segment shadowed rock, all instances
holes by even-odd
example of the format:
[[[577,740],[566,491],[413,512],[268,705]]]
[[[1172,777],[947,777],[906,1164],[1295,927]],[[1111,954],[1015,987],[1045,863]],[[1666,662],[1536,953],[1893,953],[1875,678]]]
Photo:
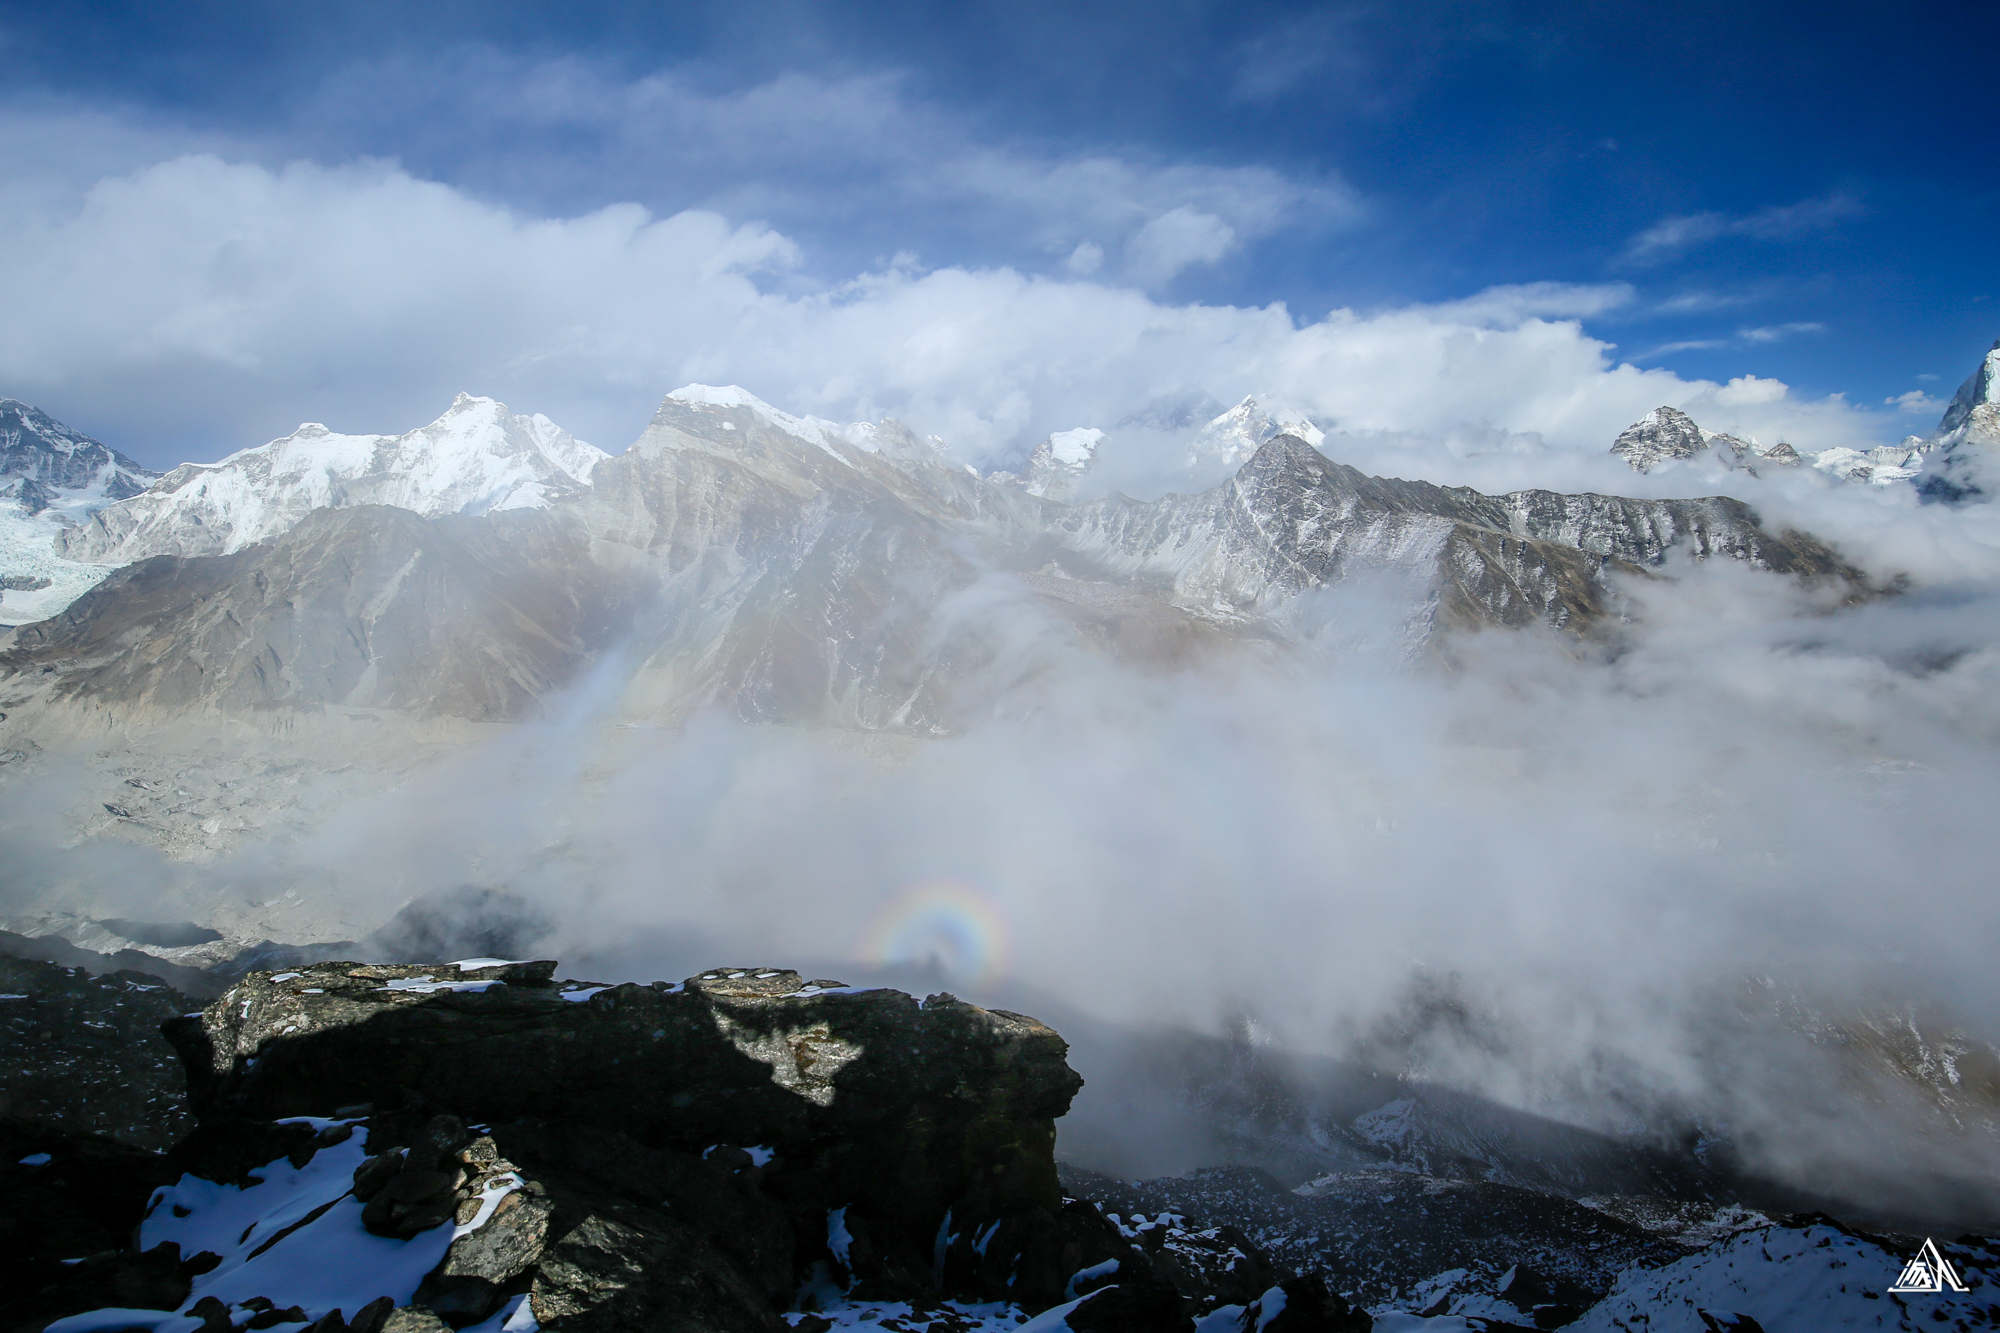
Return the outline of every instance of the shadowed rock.
[[[713,971],[678,985],[594,987],[552,982],[552,962],[475,967],[329,964],[248,976],[197,1016],[167,1025],[191,1072],[191,1101],[204,1124],[326,1114],[351,1103],[448,1109],[468,1121],[514,1126],[523,1147],[567,1168],[615,1179],[632,1169],[659,1178],[664,1193],[717,1145],[733,1145],[783,1163],[763,1183],[794,1214],[817,1215],[846,1206],[873,1227],[886,1273],[927,1273],[941,1221],[1056,1212],[1062,1199],[1053,1164],[1054,1123],[1082,1083],[1064,1061],[1065,1042],[1035,1020],[937,995],[923,1001],[891,990],[854,991],[774,969]],[[647,1151],[620,1152],[621,1138]]]

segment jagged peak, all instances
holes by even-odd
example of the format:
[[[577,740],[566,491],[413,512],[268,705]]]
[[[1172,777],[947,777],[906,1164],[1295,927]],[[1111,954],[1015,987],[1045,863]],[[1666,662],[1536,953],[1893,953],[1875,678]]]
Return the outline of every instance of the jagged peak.
[[[1618,435],[1609,450],[1643,473],[1661,462],[1691,459],[1711,444],[1711,435],[1703,430],[1683,411],[1666,404],[1653,409]]]
[[[39,454],[46,462],[26,463],[25,471],[50,481],[45,469],[52,466],[61,472],[77,467],[79,457],[98,460],[90,465],[99,474],[123,473],[124,481],[110,485],[110,498],[131,494],[159,474],[96,439],[61,422],[34,405],[13,398],[0,398],[0,451],[11,456],[10,461],[0,463],[0,475],[20,475],[29,456]],[[88,484],[72,477],[54,483],[64,490]]]
[[[1266,438],[1243,465],[1238,473],[1309,469],[1317,471],[1336,464],[1304,437],[1287,431],[1281,431]]]
[[[709,413],[747,412],[776,430],[820,449],[844,464],[855,465],[842,446],[860,453],[907,460],[936,462],[949,446],[937,436],[920,437],[904,423],[890,416],[876,422],[860,421],[845,424],[811,415],[798,416],[780,409],[740,386],[688,384],[667,394],[654,418],[655,425],[676,426],[689,424],[685,415],[676,420],[674,408]],[[720,424],[724,431],[734,431],[737,424],[725,418]],[[710,444],[719,443],[719,437],[710,437]]]
[[[1938,431],[1940,435],[1949,434],[1965,425],[1976,408],[1983,404],[2000,404],[2000,339],[1997,339],[1980,364],[1961,386],[1940,421]]]
[[[1249,394],[1228,410],[1211,419],[1201,434],[1208,436],[1237,434],[1249,437],[1257,444],[1279,432],[1290,433],[1316,448],[1324,440],[1324,433],[1303,410],[1267,395]]]
[[[740,386],[714,386],[690,383],[669,393],[662,405],[663,412],[670,402],[700,409],[738,409],[750,411],[781,431],[829,451],[833,439],[848,440],[848,432],[839,423],[811,416],[796,416],[772,405]]]

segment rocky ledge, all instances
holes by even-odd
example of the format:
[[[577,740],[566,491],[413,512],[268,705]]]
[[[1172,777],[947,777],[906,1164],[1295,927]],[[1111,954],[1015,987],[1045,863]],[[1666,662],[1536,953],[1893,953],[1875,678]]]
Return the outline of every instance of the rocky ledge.
[[[331,963],[250,975],[201,1011],[164,1025],[185,1063],[196,1128],[164,1158],[46,1134],[4,1174],[0,1198],[89,1213],[46,1245],[1,1201],[26,1266],[0,1306],[0,1333],[217,1333],[274,1328],[293,1333],[530,1333],[534,1330],[823,1331],[861,1317],[884,1328],[1074,1330],[1361,1330],[1370,1322],[1320,1281],[1280,1271],[1231,1227],[1194,1228],[1173,1212],[1115,1217],[1063,1194],[1053,1159],[1054,1124],[1081,1085],[1060,1036],[1034,1019],[937,995],[922,999],[769,969],[717,969],[676,984],[606,986],[555,980],[553,962],[472,961],[426,966]],[[73,1234],[115,1234],[127,1213],[132,1243],[80,1258],[58,1252]],[[103,1179],[102,1189],[49,1183]]]

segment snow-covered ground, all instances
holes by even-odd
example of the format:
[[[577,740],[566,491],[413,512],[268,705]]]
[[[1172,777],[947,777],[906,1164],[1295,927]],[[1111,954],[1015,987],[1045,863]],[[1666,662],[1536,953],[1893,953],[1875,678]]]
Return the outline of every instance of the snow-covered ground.
[[[1714,1326],[1700,1314],[1750,1316],[1768,1333],[1833,1333],[1837,1330],[1907,1330],[1992,1328],[1999,1310],[1985,1268],[1994,1254],[1955,1245],[1941,1247],[1967,1292],[1898,1293],[1887,1290],[1900,1280],[1907,1261],[1872,1241],[1823,1223],[1802,1228],[1778,1226],[1748,1230],[1692,1256],[1661,1268],[1629,1270],[1608,1296],[1568,1327],[1578,1333],[1704,1333]]]
[[[262,1310],[295,1308],[309,1322],[339,1308],[349,1316],[382,1297],[407,1305],[455,1239],[481,1228],[522,1179],[502,1164],[483,1184],[468,1222],[446,1222],[403,1241],[368,1232],[351,1185],[366,1155],[357,1122],[303,1118],[295,1121],[331,1137],[354,1124],[348,1138],[323,1145],[299,1167],[282,1157],[252,1171],[246,1188],[188,1176],[155,1192],[138,1232],[140,1250],[173,1241],[184,1255],[211,1251],[221,1260],[196,1278],[180,1310],[100,1309],[55,1321],[46,1333],[102,1333],[140,1328],[155,1333],[197,1333],[205,1321],[189,1311],[209,1297],[222,1303],[239,1326]],[[1579,1333],[1701,1333],[1748,1316],[1767,1333],[1993,1328],[2000,1316],[1990,1275],[2000,1255],[1982,1245],[1942,1244],[1952,1283],[1940,1292],[1890,1290],[1908,1282],[1907,1257],[1832,1223],[1751,1227],[1673,1263],[1628,1268],[1608,1295],[1567,1327]],[[786,1319],[794,1328],[877,1329],[898,1333],[1062,1333],[1083,1297],[1033,1315],[1009,1303],[868,1301],[852,1299],[822,1271]],[[1373,1312],[1376,1333],[1441,1333],[1531,1322],[1510,1296],[1514,1274],[1484,1275],[1461,1269],[1440,1274]],[[1275,1287],[1249,1308],[1229,1305],[1190,1323],[1190,1333],[1232,1333],[1269,1322],[1285,1298]],[[535,1333],[537,1326],[522,1296],[474,1328],[474,1333]],[[272,1326],[300,1333],[308,1325],[296,1317]]]
[[[46,1333],[104,1333],[116,1329],[147,1329],[154,1333],[197,1333],[205,1320],[186,1311],[210,1296],[229,1308],[233,1324],[253,1318],[265,1300],[276,1310],[299,1307],[307,1322],[280,1322],[270,1327],[300,1331],[336,1308],[350,1318],[372,1301],[387,1296],[399,1306],[408,1304],[426,1275],[441,1262],[454,1239],[477,1229],[491,1217],[500,1198],[521,1184],[519,1177],[503,1177],[484,1193],[481,1211],[467,1224],[446,1222],[406,1240],[377,1237],[362,1226],[363,1204],[351,1195],[355,1170],[365,1158],[363,1132],[354,1132],[342,1142],[321,1148],[298,1168],[282,1157],[249,1173],[257,1183],[245,1188],[188,1176],[155,1192],[139,1231],[138,1247],[143,1251],[165,1242],[177,1243],[183,1256],[207,1251],[222,1256],[217,1266],[195,1277],[189,1296],[178,1311],[111,1308],[71,1316],[51,1323]],[[535,1333],[537,1325],[519,1296],[469,1333]],[[348,1122],[302,1118],[294,1122],[322,1130]]]

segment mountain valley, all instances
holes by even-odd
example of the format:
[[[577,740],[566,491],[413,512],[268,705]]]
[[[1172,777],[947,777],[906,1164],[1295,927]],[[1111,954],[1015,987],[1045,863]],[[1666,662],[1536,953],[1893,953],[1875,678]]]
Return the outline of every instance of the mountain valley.
[[[739,388],[691,385],[668,395],[631,449],[610,456],[490,399],[461,395],[437,422],[403,435],[340,435],[319,426],[163,477],[11,401],[10,512],[0,658],[0,947],[20,1058],[0,1096],[62,1130],[166,1148],[197,1113],[214,1123],[179,1146],[191,1208],[252,1167],[331,1211],[363,1163],[414,1151],[438,1115],[464,1115],[458,1228],[516,1194],[706,1256],[742,1328],[922,1327],[926,1300],[959,1302],[928,1327],[1034,1328],[1040,1311],[1091,1302],[1098,1251],[1182,1277],[1165,1324],[1281,1332],[1279,1289],[1327,1293],[1316,1328],[1378,1328],[1608,1327],[1671,1298],[1695,1328],[1756,1327],[1759,1285],[1808,1291],[1824,1327],[1928,1327],[1930,1306],[1876,1300],[1921,1240],[2000,1227],[2000,1054],[1976,993],[1904,995],[1888,944],[1808,987],[1718,926],[1761,887],[1900,873],[1880,845],[1944,847],[1977,807],[1977,731],[1933,699],[1976,697],[1984,650],[1946,651],[1912,630],[1895,661],[1839,654],[1864,618],[1933,615],[1938,597],[1893,564],[1806,530],[1789,502],[1478,489],[1367,474],[1328,455],[1342,437],[1249,398],[1185,442],[1189,468],[1228,468],[1220,485],[1141,500],[1100,487],[1104,430],[1055,431],[1014,471],[981,472],[895,420],[845,425],[786,413]],[[477,1080],[299,1092],[220,1113],[294,1033],[224,1027],[358,1004],[445,1026],[503,1010],[618,1029],[707,989],[749,1014],[768,974],[812,1006],[905,1004],[889,987],[971,993],[993,1030],[1049,1015],[1084,1082],[1046,1149],[1053,1230],[957,1231],[943,1193],[881,1249],[843,1248],[818,1176],[715,1183],[694,1140],[580,1148],[588,1106],[516,1103]],[[1663,406],[1611,446],[1652,488],[1725,470],[1758,485],[1906,492],[1976,513],[1992,357],[1929,441],[1855,476],[1801,450],[1710,432]],[[598,1329],[575,1273],[613,1260],[534,1237],[532,1258],[463,1299],[412,1266],[395,1333],[512,1332],[533,1288],[546,1328]],[[698,1244],[610,1185],[601,1151],[717,1195],[826,1271],[770,1261],[705,1213]],[[326,1212],[256,1219],[216,1269],[165,1278],[194,1322],[64,1323],[54,1333],[215,1333],[189,1302],[253,1260]],[[206,1003],[217,1085],[191,1091],[148,1024]],[[1848,947],[1843,904],[1773,897],[1804,958]],[[1948,1249],[1975,1294],[1944,1306],[1956,1327],[1991,1327],[1992,1244],[1971,1235]],[[864,986],[730,968],[642,986],[750,943]],[[282,1328],[327,1311],[273,1287],[227,1321]],[[1038,1263],[1035,1298],[1012,1296],[986,1242]],[[1824,678],[1922,720],[1898,729],[1838,693],[1819,716]],[[610,985],[505,970],[561,953]],[[7,1121],[27,1159],[85,1150]],[[1686,662],[1659,649],[1659,624],[1698,624]],[[579,1064],[574,1078],[614,1097],[633,1074]],[[808,1032],[798,1068],[853,1053]],[[738,1032],[740,1051],[783,1072],[776,1047]],[[136,1283],[138,1254],[92,1260]]]

